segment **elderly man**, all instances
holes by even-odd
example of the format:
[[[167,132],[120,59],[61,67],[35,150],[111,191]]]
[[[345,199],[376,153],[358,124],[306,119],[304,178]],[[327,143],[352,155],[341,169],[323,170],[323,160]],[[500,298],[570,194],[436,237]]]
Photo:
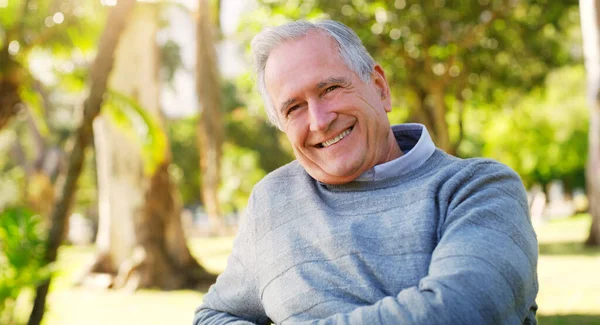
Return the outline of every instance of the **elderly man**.
[[[426,129],[420,124],[390,125],[387,116],[392,107],[389,87],[382,67],[374,62],[352,30],[335,21],[298,21],[265,30],[253,39],[252,48],[256,63],[259,89],[264,99],[269,118],[288,136],[297,160],[267,175],[255,186],[226,269],[204,297],[204,304],[196,311],[195,324],[291,324],[300,323],[323,324],[535,324],[537,284],[537,242],[528,215],[528,204],[519,176],[503,165],[487,159],[459,159],[436,149]]]

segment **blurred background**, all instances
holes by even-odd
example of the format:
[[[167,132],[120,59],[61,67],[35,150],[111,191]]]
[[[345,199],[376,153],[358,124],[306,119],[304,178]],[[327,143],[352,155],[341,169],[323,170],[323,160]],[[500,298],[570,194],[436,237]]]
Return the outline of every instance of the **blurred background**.
[[[417,122],[426,125],[438,147],[462,158],[483,156],[499,160],[519,173],[528,191],[532,220],[539,238],[539,324],[600,324],[600,109],[597,101],[600,76],[599,39],[595,0],[579,1],[525,0],[395,0],[377,1],[355,0],[154,0],[0,0],[0,324],[189,324],[206,288],[225,267],[234,235],[253,185],[269,172],[294,159],[284,135],[268,123],[251,72],[248,41],[264,27],[296,19],[332,18],[352,27],[387,74],[393,96],[392,123]]]

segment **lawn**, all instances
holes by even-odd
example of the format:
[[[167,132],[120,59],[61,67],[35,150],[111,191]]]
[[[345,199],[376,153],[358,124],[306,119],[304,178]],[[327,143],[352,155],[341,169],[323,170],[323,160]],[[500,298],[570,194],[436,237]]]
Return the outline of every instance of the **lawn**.
[[[55,282],[49,298],[49,309],[44,325],[115,324],[191,324],[194,309],[201,303],[202,293],[188,290],[167,292],[144,290],[134,293],[119,291],[94,290],[72,286],[72,284],[86,263],[92,258],[93,248],[89,247],[61,247],[58,265],[60,272]],[[571,218],[551,221],[536,228],[540,245],[540,256],[538,268],[540,287],[538,298],[539,309],[538,318],[540,324],[600,324],[600,281],[598,273],[600,269],[600,249],[587,249],[581,244],[589,229],[590,218],[586,214]],[[199,258],[208,269],[215,272],[223,270],[232,245],[232,237],[194,239],[189,242],[195,256]]]
[[[540,288],[537,301],[539,306],[538,317],[540,324],[600,324],[600,279],[598,271],[600,270],[600,249],[585,248],[582,243],[586,239],[590,224],[590,219],[588,215],[580,215],[575,217],[552,221],[535,228],[538,236],[540,256],[538,266],[538,273]]]
[[[82,271],[93,257],[93,247],[86,247],[62,246],[59,255],[59,274],[55,280],[49,298],[49,308],[42,325],[85,325],[106,324],[116,325],[125,324],[155,325],[174,324],[191,324],[195,308],[202,302],[202,293],[189,290],[172,291],[144,290],[133,293],[118,291],[85,288],[73,286],[74,282],[78,279]],[[190,244],[191,251],[203,264],[208,270],[216,273],[221,271],[225,268],[228,255],[231,251],[233,237],[220,237],[218,238],[209,238],[191,239]]]

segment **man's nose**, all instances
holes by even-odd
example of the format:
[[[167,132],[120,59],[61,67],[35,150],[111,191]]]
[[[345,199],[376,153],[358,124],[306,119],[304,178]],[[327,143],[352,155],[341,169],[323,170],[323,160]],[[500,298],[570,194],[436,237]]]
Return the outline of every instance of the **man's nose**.
[[[337,116],[337,114],[331,110],[330,106],[318,101],[313,102],[309,103],[308,108],[309,116],[310,130],[314,132],[327,130],[330,124],[334,121]]]

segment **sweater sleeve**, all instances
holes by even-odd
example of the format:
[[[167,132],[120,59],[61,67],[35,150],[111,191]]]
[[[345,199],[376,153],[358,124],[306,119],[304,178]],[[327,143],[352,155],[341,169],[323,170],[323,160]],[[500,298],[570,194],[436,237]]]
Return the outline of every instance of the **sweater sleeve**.
[[[421,279],[417,286],[404,289],[396,296],[387,297],[371,305],[358,308],[347,314],[335,314],[325,319],[311,321],[306,323],[323,325],[328,324],[535,324],[536,297],[538,288],[537,279],[537,241],[529,217],[527,201],[523,186],[518,175],[504,165],[489,161],[478,162],[469,172],[461,171],[462,176],[453,178],[448,185],[440,190],[439,197],[447,203],[446,211],[440,218],[440,226],[438,230],[438,244],[432,254],[428,275]]]
[[[208,292],[203,298],[203,303],[196,311],[194,319],[194,325],[225,324],[245,325],[254,324],[267,324],[271,323],[266,315],[258,294],[258,281],[254,271],[255,259],[255,246],[253,242],[254,235],[252,221],[252,197],[248,205],[247,213],[241,224],[234,242],[233,250],[228,260],[226,269],[217,279],[216,283],[211,286]]]

